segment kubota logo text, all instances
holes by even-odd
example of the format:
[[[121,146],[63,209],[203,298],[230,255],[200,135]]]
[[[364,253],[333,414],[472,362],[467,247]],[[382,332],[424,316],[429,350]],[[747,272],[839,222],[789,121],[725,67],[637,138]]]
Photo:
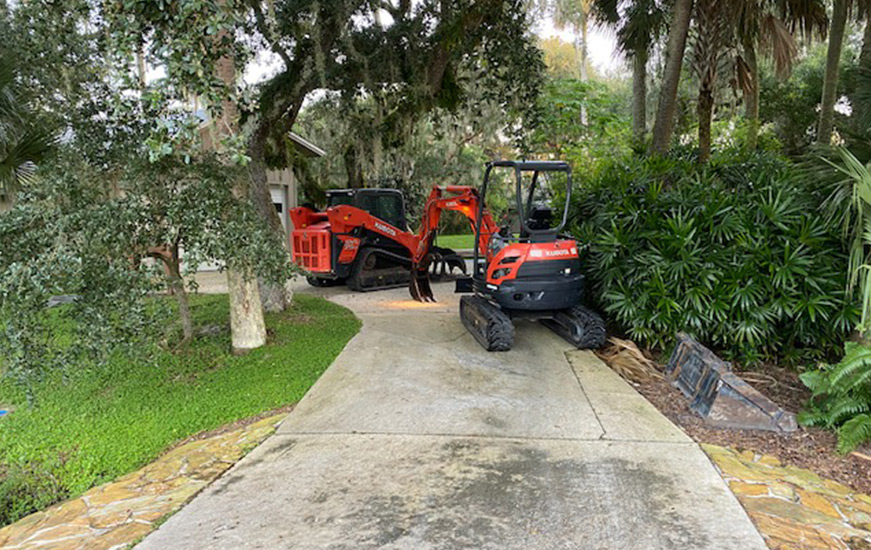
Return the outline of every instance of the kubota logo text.
[[[571,253],[569,250],[565,249],[561,250],[547,250],[545,251],[545,255],[549,257],[560,256],[570,255]]]
[[[392,236],[396,236],[396,231],[393,229],[381,223],[377,222],[374,223],[375,228],[387,234]]]

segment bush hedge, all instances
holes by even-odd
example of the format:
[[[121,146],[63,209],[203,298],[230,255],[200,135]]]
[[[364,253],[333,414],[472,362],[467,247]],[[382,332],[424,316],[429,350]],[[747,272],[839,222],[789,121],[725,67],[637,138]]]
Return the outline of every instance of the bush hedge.
[[[753,155],[722,154],[703,167],[690,158],[629,158],[608,160],[585,175],[580,173],[580,191],[573,196],[574,232],[586,246],[585,270],[592,289],[592,299],[632,338],[654,348],[668,348],[677,331],[684,331],[733,359],[750,364],[764,360],[791,362],[821,357],[838,350],[860,314],[856,302],[845,292],[848,257],[839,227],[820,211],[826,191],[802,180],[788,161],[766,152]]]

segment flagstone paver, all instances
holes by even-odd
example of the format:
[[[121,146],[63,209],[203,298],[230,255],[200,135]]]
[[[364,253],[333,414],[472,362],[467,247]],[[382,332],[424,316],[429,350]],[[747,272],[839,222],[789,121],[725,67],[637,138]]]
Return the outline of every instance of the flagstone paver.
[[[285,414],[269,417],[233,430],[179,446],[143,468],[124,476],[113,482],[93,488],[80,497],[58,504],[44,511],[33,514],[13,524],[0,529],[0,548],[11,550],[40,549],[87,550],[106,550],[123,548],[150,532],[162,518],[174,512],[274,431]]]
[[[871,550],[871,497],[856,493],[846,486],[823,478],[809,470],[782,465],[776,457],[703,444],[702,447],[712,460],[763,536],[772,550],[791,549]]]

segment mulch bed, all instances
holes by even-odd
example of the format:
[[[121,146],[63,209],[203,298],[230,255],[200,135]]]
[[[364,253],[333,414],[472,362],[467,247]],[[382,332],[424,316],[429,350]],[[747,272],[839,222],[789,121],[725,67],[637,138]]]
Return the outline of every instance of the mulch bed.
[[[871,494],[871,461],[852,455],[840,455],[835,451],[836,437],[833,433],[822,429],[801,427],[791,435],[762,431],[716,429],[705,426],[701,418],[688,409],[688,401],[678,390],[662,380],[650,380],[643,383],[633,383],[636,389],[667,417],[697,442],[731,447],[740,451],[749,450],[756,453],[774,455],[786,464],[812,470],[822,477],[837,481],[865,494]],[[797,413],[809,399],[810,393],[801,383],[796,372],[772,366],[767,366],[751,372],[739,373],[745,380],[786,410]],[[871,455],[871,445],[857,450],[866,455]]]

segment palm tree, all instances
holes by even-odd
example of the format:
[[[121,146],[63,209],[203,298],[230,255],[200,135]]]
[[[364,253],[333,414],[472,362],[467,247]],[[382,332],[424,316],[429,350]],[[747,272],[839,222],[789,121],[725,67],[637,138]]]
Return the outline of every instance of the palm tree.
[[[711,145],[711,128],[718,78],[730,65],[734,65],[737,82],[743,91],[745,100],[745,115],[750,124],[747,146],[753,150],[756,145],[759,122],[759,73],[757,53],[761,51],[770,55],[779,76],[787,76],[798,53],[793,34],[799,28],[808,36],[814,31],[825,32],[826,23],[825,6],[821,0],[735,0],[728,2],[721,0],[698,0],[696,4],[692,64],[699,80],[698,113],[700,162],[709,160]]]
[[[588,80],[587,64],[588,60],[587,50],[588,46],[588,25],[591,13],[593,0],[550,0],[550,10],[557,28],[571,28],[575,35],[575,45],[579,67],[580,80],[584,81]]]
[[[871,137],[871,97],[871,0],[862,0],[860,6],[864,14],[865,25],[862,48],[859,59],[859,68],[857,76],[857,85],[851,97],[851,103],[854,109],[854,116],[853,132],[866,138]]]
[[[817,136],[817,142],[821,144],[830,144],[834,118],[834,106],[836,101],[839,66],[845,32],[850,0],[834,0],[828,43],[826,65],[824,75],[819,122]]]
[[[677,104],[677,94],[689,26],[693,10],[694,0],[675,0],[671,12],[670,25],[666,50],[666,64],[664,72],[653,133],[653,152],[660,154],[665,154],[669,148],[674,128],[674,121]]]
[[[808,37],[817,34],[825,37],[828,21],[824,0],[739,0],[731,7],[730,14],[734,19],[741,51],[736,60],[738,82],[743,91],[745,103],[745,116],[749,123],[747,147],[752,150],[756,147],[759,124],[759,78],[758,53],[765,53],[772,58],[778,75],[784,77],[788,74],[797,54],[794,36],[797,31]]]
[[[698,117],[699,161],[703,163],[709,161],[711,150],[711,127],[715,102],[715,92],[719,76],[732,56],[734,31],[726,3],[719,0],[698,0],[696,4],[692,62],[692,67],[699,80],[699,88],[697,108]]]
[[[36,118],[22,98],[15,92],[16,74],[9,55],[0,55],[0,195],[8,195],[16,190],[33,176],[36,165],[52,147],[54,140],[52,134],[36,123]]]
[[[657,0],[599,0],[593,5],[597,18],[616,29],[618,48],[631,59],[633,68],[633,135],[637,144],[643,142],[646,132],[647,65],[651,47],[661,36],[665,29],[665,10]]]

